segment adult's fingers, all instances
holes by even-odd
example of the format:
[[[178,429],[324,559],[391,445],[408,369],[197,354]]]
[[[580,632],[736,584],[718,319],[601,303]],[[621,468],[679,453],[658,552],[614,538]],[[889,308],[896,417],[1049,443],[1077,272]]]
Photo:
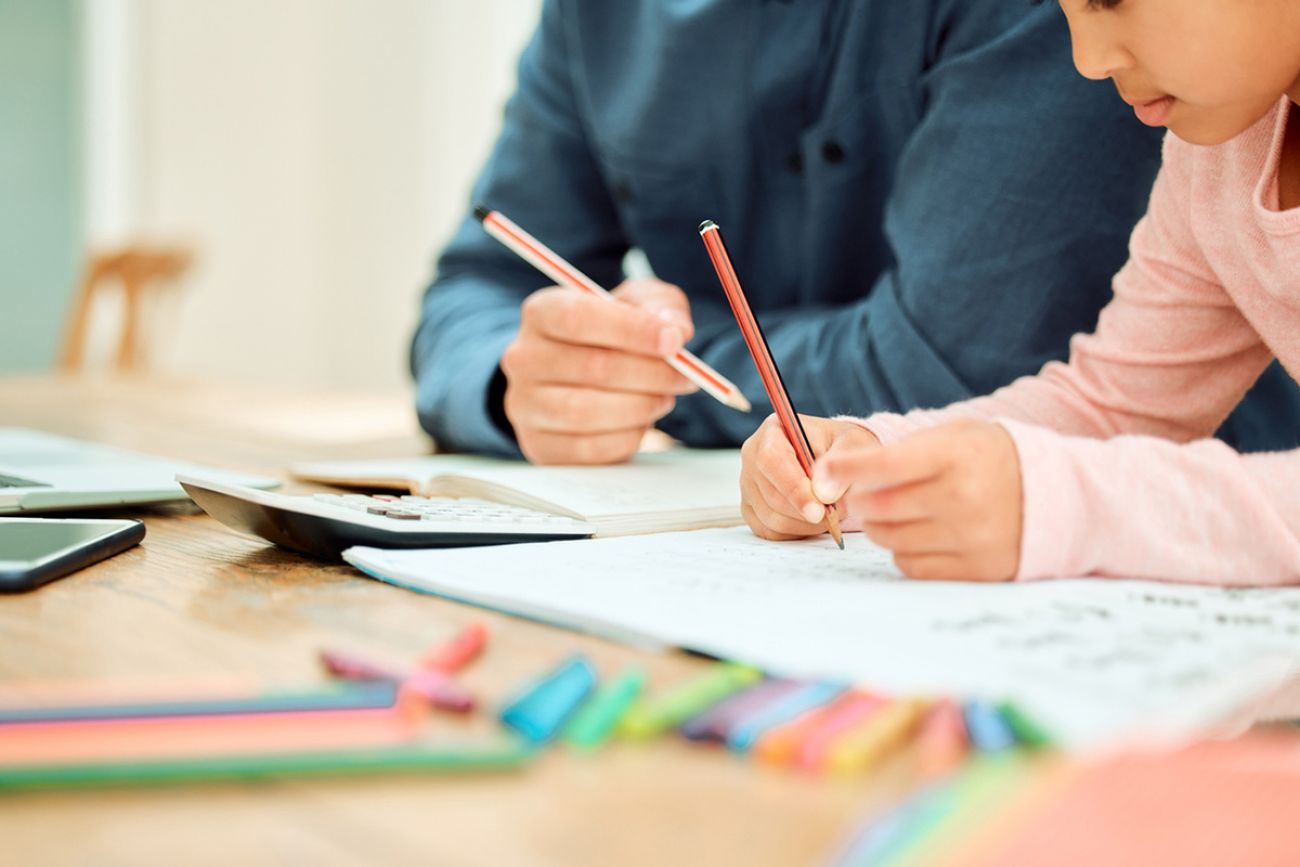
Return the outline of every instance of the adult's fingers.
[[[570,385],[608,390],[664,395],[679,395],[692,393],[699,388],[659,358],[625,352],[621,350],[567,343],[540,336],[530,340],[517,340],[508,347],[501,359],[501,368],[510,381]]]
[[[620,463],[629,459],[635,454],[645,433],[644,428],[598,434],[574,435],[537,430],[517,431],[521,451],[532,464],[598,465]]]
[[[677,286],[655,279],[642,279],[627,280],[613,291],[614,296],[620,300],[654,314],[664,321],[675,324],[683,329],[686,341],[693,337],[694,329],[689,300],[685,293]]]
[[[687,331],[678,323],[666,321],[653,313],[630,304],[612,302],[609,298],[589,295],[575,289],[560,287],[552,287],[536,291],[526,298],[521,307],[521,333],[532,331],[562,342],[617,349],[636,354],[660,358],[671,355],[683,347],[687,339]]]
[[[637,429],[645,430],[672,410],[676,400],[671,396],[643,394],[558,385],[539,385],[520,390],[508,385],[505,397],[505,412],[515,429],[527,428],[554,433],[571,434],[609,433]]]

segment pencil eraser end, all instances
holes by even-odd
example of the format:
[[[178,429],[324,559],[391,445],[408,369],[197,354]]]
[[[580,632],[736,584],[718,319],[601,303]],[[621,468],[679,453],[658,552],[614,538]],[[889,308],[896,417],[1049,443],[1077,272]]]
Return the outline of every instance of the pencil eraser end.
[[[482,204],[475,204],[473,211],[475,218],[481,222],[485,220],[490,213],[490,210]]]
[[[717,224],[711,220],[705,220],[699,224],[699,231],[701,234],[710,229],[717,228]]]

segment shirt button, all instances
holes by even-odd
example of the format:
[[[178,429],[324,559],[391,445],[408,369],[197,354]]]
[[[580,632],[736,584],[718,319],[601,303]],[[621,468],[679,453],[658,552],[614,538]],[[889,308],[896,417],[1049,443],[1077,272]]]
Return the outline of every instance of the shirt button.
[[[804,166],[802,154],[796,151],[791,153],[786,160],[786,168],[792,173],[798,175],[802,174]]]
[[[828,163],[835,164],[842,163],[846,157],[846,152],[841,144],[833,140],[825,142],[822,148],[823,157]]]

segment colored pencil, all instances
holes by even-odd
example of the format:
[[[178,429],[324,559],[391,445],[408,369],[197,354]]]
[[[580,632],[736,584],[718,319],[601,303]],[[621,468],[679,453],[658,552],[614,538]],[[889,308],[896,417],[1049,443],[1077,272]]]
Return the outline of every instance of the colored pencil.
[[[722,238],[720,228],[711,220],[706,220],[700,226],[699,230],[719,280],[722,285],[775,412],[805,474],[811,479],[815,457],[810,442],[794,407],[761,328],[750,307]],[[831,536],[842,551],[844,546],[836,508],[832,503],[825,508],[825,519]]]
[[[595,296],[617,301],[612,294],[498,211],[490,210],[480,205],[475,208],[474,214],[490,235],[559,284],[580,290]],[[683,348],[665,359],[668,364],[724,405],[742,412],[751,412],[751,404],[734,384],[692,353]]]

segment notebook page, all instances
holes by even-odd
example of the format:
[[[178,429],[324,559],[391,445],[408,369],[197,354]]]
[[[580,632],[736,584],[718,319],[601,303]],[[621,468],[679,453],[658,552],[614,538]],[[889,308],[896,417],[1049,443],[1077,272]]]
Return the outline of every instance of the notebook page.
[[[500,498],[507,491],[521,492],[534,508],[545,502],[582,518],[596,520],[640,515],[694,513],[717,523],[741,524],[739,497],[740,458],[737,450],[674,449],[669,451],[639,454],[629,463],[610,466],[538,466],[519,461],[460,455],[439,455],[397,460],[296,465],[292,470],[298,478],[342,482],[349,478],[364,480],[397,477],[420,483],[454,476],[455,493]],[[474,490],[472,480],[486,483],[497,490]],[[444,493],[435,481],[428,490],[434,494]]]
[[[740,522],[739,489],[740,458],[738,450],[698,450],[678,449],[659,453],[637,455],[630,463],[608,466],[542,466],[514,463],[496,463],[478,466],[460,474],[518,491],[536,499],[554,503],[590,519],[605,517],[681,511],[724,510],[735,515],[736,523]]]
[[[789,543],[765,542],[741,527],[654,536],[439,551],[380,551],[356,547],[346,555],[350,562],[385,580],[623,639],[638,636],[755,664],[789,676],[837,678],[889,692],[953,694],[1015,700],[1069,742],[1096,740],[1177,704],[1190,716],[1196,708],[1219,709],[1261,688],[1250,678],[1279,679],[1278,659],[1293,667],[1300,656],[1300,590],[1228,590],[1094,579],[993,585],[903,581],[886,553],[856,533],[846,536],[846,553],[825,538]]]

